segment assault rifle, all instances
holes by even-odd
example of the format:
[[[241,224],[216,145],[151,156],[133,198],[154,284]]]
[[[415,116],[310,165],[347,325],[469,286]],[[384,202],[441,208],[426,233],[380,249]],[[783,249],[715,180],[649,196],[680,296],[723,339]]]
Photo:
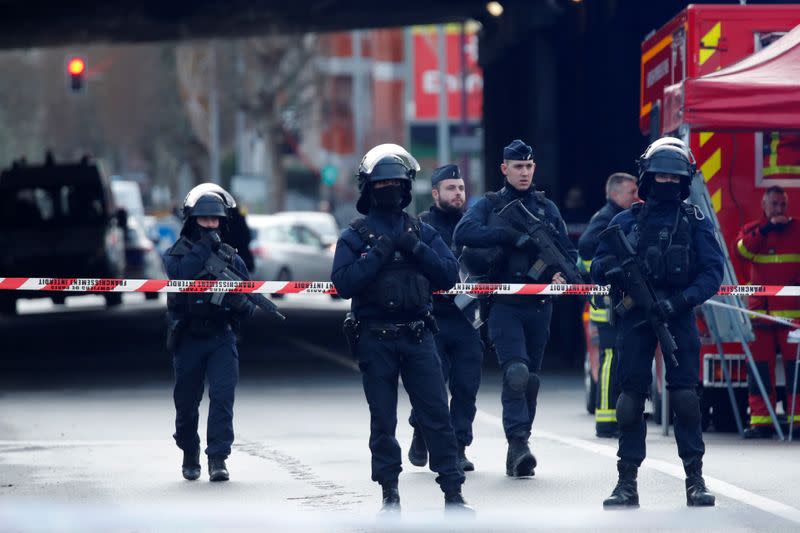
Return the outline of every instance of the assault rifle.
[[[497,214],[516,229],[523,232],[529,236],[536,253],[536,260],[526,275],[537,281],[541,280],[547,271],[561,272],[568,284],[579,284],[585,282],[575,262],[571,259],[566,249],[559,241],[557,232],[550,226],[538,218],[526,208],[519,198],[505,205]]]
[[[663,355],[677,368],[678,363],[675,357],[677,346],[666,322],[654,314],[652,310],[658,299],[652,286],[645,275],[646,270],[637,261],[636,253],[619,225],[615,224],[602,231],[599,236],[600,241],[604,242],[611,252],[617,259],[619,264],[608,270],[605,274],[609,282],[624,293],[622,300],[613,309],[622,316],[635,307],[639,308],[645,312],[647,321],[653,330],[659,342]]]
[[[198,277],[199,278],[209,275],[215,280],[237,282],[246,281],[236,272],[230,268],[233,258],[236,253],[235,249],[226,243],[222,243],[219,237],[216,233],[212,233],[213,237],[219,246],[217,250],[211,253]],[[231,294],[242,294],[254,304],[266,312],[273,315],[282,320],[286,318],[280,313],[276,305],[271,301],[262,295],[257,293],[240,292]],[[210,303],[220,306],[227,293],[221,292],[219,293],[213,293],[210,299]]]

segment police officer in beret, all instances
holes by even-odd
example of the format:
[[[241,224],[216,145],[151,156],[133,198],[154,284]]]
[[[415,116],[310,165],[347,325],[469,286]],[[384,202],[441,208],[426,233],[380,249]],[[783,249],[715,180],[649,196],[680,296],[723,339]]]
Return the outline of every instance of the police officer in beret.
[[[174,439],[183,452],[182,475],[187,480],[197,480],[201,472],[200,458],[199,417],[198,409],[204,392],[204,381],[208,380],[209,398],[206,451],[210,481],[228,481],[229,475],[225,461],[229,455],[234,438],[233,423],[234,395],[239,376],[238,355],[234,331],[241,321],[254,313],[256,307],[242,294],[227,293],[219,305],[212,304],[210,293],[170,293],[167,304],[170,327],[168,346],[173,356],[175,378],[174,397],[176,415]],[[211,279],[210,275],[203,275],[205,263],[227,238],[229,210],[235,208],[235,201],[229,193],[215,184],[207,183],[196,186],[186,197],[183,207],[184,223],[179,240],[165,253],[164,262],[169,279]],[[245,279],[249,279],[244,262],[238,255],[234,255],[229,266]]]
[[[652,143],[639,160],[638,195],[647,202],[635,203],[612,219],[608,228],[618,225],[633,248],[659,300],[649,309],[635,306],[622,316],[617,315],[617,352],[619,357],[617,379],[621,392],[616,405],[616,414],[620,432],[617,467],[619,480],[611,495],[603,502],[605,508],[638,507],[637,471],[645,457],[646,424],[643,414],[645,399],[649,393],[652,379],[651,369],[657,341],[647,315],[667,324],[677,346],[674,355],[678,365],[666,362],[666,378],[670,406],[674,414],[674,432],[686,476],[686,497],[688,506],[714,506],[716,497],[707,490],[702,474],[702,460],[705,452],[698,387],[700,341],[694,309],[716,293],[722,283],[724,258],[713,225],[697,207],[686,202],[696,167],[693,155],[684,142],[677,138],[665,137]],[[599,284],[611,283],[612,293],[621,289],[619,261],[602,237],[591,266],[592,279]]]
[[[364,390],[370,413],[370,448],[372,455],[372,479],[382,486],[384,512],[397,512],[400,508],[398,478],[401,471],[401,448],[395,436],[397,421],[398,380],[401,376],[415,413],[415,420],[430,453],[430,468],[438,474],[437,480],[444,494],[446,508],[469,509],[460,493],[465,476],[458,462],[458,445],[450,420],[444,379],[434,340],[435,322],[431,314],[432,291],[451,289],[458,279],[458,264],[451,251],[433,227],[421,222],[404,211],[411,201],[411,184],[420,166],[404,148],[393,143],[375,146],[363,158],[358,170],[359,199],[355,208],[366,217],[354,220],[343,232],[337,244],[331,278],[340,296],[352,300],[351,315],[345,323],[350,343],[361,370]]]
[[[488,319],[488,334],[503,371],[502,401],[504,430],[508,443],[506,474],[513,477],[532,476],[537,462],[528,445],[536,410],[540,382],[539,375],[544,351],[549,335],[552,305],[549,297],[507,295],[494,297]],[[536,167],[532,148],[521,140],[514,140],[504,150],[501,171],[505,177],[504,187],[496,192],[490,192],[467,211],[455,230],[456,245],[477,248],[497,248],[502,250],[493,269],[490,281],[508,283],[531,283],[526,274],[537,258],[529,236],[512,228],[497,215],[510,202],[519,199],[529,211],[554,229],[560,242],[569,253],[571,261],[577,261],[577,253],[567,234],[566,226],[555,204],[534,188],[533,178]],[[552,283],[565,283],[561,272],[552,275]]]
[[[472,425],[476,412],[476,398],[480,383],[483,349],[479,333],[456,305],[452,296],[434,296],[433,311],[440,330],[435,339],[444,377],[448,383],[451,396],[450,407],[450,417],[458,442],[458,458],[463,471],[474,471],[474,464],[465,456],[465,449],[473,440]],[[466,202],[465,185],[457,165],[450,164],[435,169],[431,176],[432,193],[434,204],[428,211],[420,215],[419,219],[435,228],[445,243],[457,258],[461,253],[453,243],[453,233],[457,224],[461,220]],[[414,429],[412,442],[408,454],[410,462],[417,466],[425,466],[427,462],[427,447],[412,410],[409,421]]]

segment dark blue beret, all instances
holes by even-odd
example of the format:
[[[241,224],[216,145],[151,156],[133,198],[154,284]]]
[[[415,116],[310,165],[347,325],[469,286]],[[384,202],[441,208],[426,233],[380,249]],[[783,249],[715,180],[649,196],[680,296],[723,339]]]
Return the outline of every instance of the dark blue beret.
[[[448,179],[461,179],[458,165],[448,164],[434,169],[431,175],[431,183],[432,187],[436,187],[440,181]]]
[[[526,144],[522,140],[516,139],[503,149],[503,160],[533,160],[534,156],[532,147]]]

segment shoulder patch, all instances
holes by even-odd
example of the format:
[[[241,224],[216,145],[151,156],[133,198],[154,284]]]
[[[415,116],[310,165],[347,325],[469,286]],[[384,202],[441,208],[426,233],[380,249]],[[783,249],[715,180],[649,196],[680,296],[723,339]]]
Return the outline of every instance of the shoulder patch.
[[[540,191],[536,190],[534,192],[536,199],[540,201],[540,202],[544,202],[546,199],[546,195],[544,191]]]

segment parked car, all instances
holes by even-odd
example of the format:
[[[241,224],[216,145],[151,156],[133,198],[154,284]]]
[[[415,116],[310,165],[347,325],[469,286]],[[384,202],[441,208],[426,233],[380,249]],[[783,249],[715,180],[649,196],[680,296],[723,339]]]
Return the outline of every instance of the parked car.
[[[324,244],[331,245],[335,245],[340,235],[340,230],[335,218],[329,213],[313,211],[285,211],[274,214],[274,216],[279,219],[294,225],[300,225],[312,229],[320,238]]]
[[[324,240],[316,230],[290,217],[279,215],[248,215],[247,222],[252,234],[251,248],[255,261],[254,279],[261,280],[329,281],[333,260],[333,245],[328,240]]]
[[[111,189],[116,205],[126,212],[126,224],[124,236],[126,265],[124,276],[129,279],[165,279],[166,275],[160,255],[152,238],[153,232],[157,230],[154,217],[145,216],[140,188],[137,182],[124,180],[111,180]],[[145,298],[149,300],[158,299],[158,293],[146,293]]]
[[[86,157],[75,163],[57,163],[49,155],[43,165],[30,165],[23,161],[18,161],[0,173],[0,250],[0,272],[7,277],[87,278],[122,278],[125,266],[124,235],[124,214],[116,210],[108,182],[96,164]],[[55,303],[63,303],[66,293],[1,291],[0,296],[0,312],[15,313],[17,298],[51,297]],[[121,293],[105,293],[107,305],[121,304]]]

